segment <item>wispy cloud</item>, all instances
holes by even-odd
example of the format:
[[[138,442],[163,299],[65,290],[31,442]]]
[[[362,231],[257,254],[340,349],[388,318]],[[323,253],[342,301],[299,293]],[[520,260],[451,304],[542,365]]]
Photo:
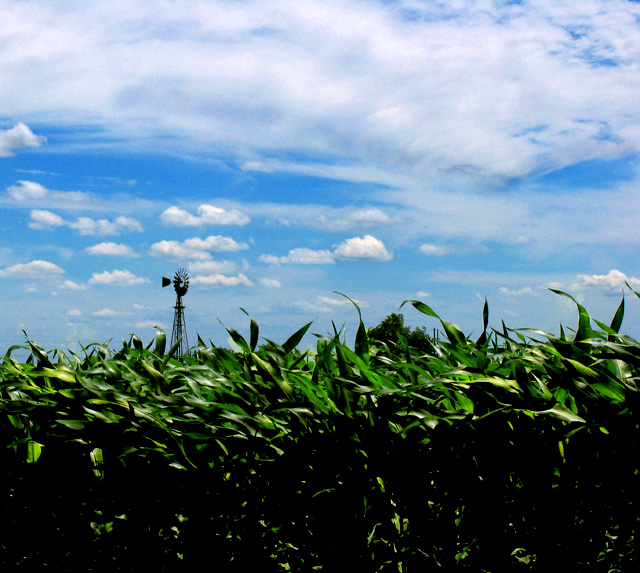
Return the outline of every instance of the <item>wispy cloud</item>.
[[[345,298],[335,298],[324,296],[318,296],[318,302],[325,305],[336,306],[343,306],[352,304],[352,302]],[[365,308],[369,306],[367,302],[355,299],[352,300],[362,308]]]
[[[453,251],[451,248],[443,245],[428,244],[424,244],[419,247],[419,252],[425,255],[430,256],[443,256],[452,253]]]
[[[6,29],[23,31],[22,40],[0,67],[6,81],[21,88],[24,97],[9,102],[5,115],[60,110],[68,120],[82,125],[97,117],[123,137],[153,144],[158,136],[172,134],[175,144],[197,148],[213,145],[240,154],[250,148],[255,158],[244,169],[259,167],[261,156],[284,150],[362,159],[388,168],[486,178],[507,178],[625,148],[637,133],[635,62],[640,52],[636,20],[639,10],[634,3],[584,1],[569,8],[549,2],[540,4],[492,3],[480,9],[476,3],[456,3],[443,10],[427,3],[411,3],[412,18],[407,18],[403,3],[345,1],[337,3],[276,1],[235,3],[193,1],[177,12],[137,0],[126,4],[88,4],[68,13],[47,2],[19,6],[4,15]],[[33,45],[46,55],[46,67],[58,71],[44,82],[22,71],[32,64]],[[32,134],[17,126],[10,136],[22,143],[34,143]],[[611,137],[603,137],[599,123],[605,117]],[[217,65],[207,65],[214,45]],[[92,86],[94,97],[85,98],[86,86]],[[162,30],[173,29],[170,42]],[[5,154],[16,146],[5,143]]]

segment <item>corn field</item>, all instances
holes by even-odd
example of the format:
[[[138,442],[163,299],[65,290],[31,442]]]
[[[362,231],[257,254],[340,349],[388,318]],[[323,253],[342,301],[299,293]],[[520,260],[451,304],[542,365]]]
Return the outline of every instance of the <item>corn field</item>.
[[[488,305],[483,306],[483,334],[473,339],[418,300],[402,303],[439,321],[445,336],[426,354],[401,337],[393,344],[370,339],[361,318],[353,346],[346,345],[342,331],[316,337],[315,347],[302,351],[297,348],[310,327],[308,323],[281,344],[260,337],[258,324],[251,318],[248,340],[232,328],[227,329],[238,350],[234,352],[199,341],[189,356],[176,356],[161,329],[147,346],[134,335],[117,350],[106,344],[89,344],[79,352],[47,351],[28,339],[29,358],[24,363],[11,358],[17,347],[9,348],[0,365],[1,482],[0,563],[5,571],[296,571],[421,572],[433,569],[483,571],[637,571],[640,478],[638,390],[640,343],[620,333],[624,312],[624,299],[609,324],[595,320],[577,301],[578,327],[561,329],[559,336],[537,330],[489,329]]]

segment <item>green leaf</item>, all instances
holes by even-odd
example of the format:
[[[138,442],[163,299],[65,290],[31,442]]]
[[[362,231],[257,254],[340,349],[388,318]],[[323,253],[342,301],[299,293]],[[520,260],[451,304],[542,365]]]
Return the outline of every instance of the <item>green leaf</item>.
[[[312,322],[309,322],[298,330],[285,341],[282,345],[282,347],[287,354],[291,352],[300,342],[306,333],[310,326],[311,326]]]
[[[476,342],[480,346],[484,345],[487,339],[487,331],[489,316],[489,310],[488,303],[486,297],[485,298],[483,310],[483,332]]]
[[[624,297],[623,297],[611,323],[611,328],[616,334],[619,333],[621,325],[623,321],[625,304]],[[613,341],[615,337],[609,335],[609,341]]]
[[[337,291],[334,291],[335,293],[345,297],[353,304],[357,311],[359,319],[359,325],[355,339],[355,350],[357,355],[367,364],[369,363],[369,343],[366,329],[362,320],[361,310],[356,302],[346,295]]]
[[[538,414],[548,414],[552,416],[567,422],[575,422],[586,423],[586,421],[582,418],[573,412],[568,408],[562,404],[558,403],[554,407],[547,410],[542,411],[533,413]]]
[[[406,303],[410,303],[415,308],[422,313],[436,318],[440,318],[429,306],[417,300],[405,300],[400,306],[401,309]]]
[[[57,419],[56,422],[74,430],[81,430],[85,428],[85,424],[83,421],[79,420],[61,419]]]
[[[30,439],[27,444],[27,454],[26,463],[33,463],[37,462],[41,455],[41,451],[42,445]]]
[[[158,356],[163,356],[165,352],[166,342],[166,335],[164,331],[160,328],[156,326],[156,334],[155,341],[156,339],[155,351]]]
[[[553,289],[548,289],[551,291],[561,296],[567,297],[575,303],[579,312],[579,319],[578,328],[574,340],[577,341],[582,341],[592,337],[591,325],[591,319],[589,314],[585,308],[576,301],[574,297],[565,292]]]
[[[231,337],[232,341],[244,352],[247,353],[251,352],[249,346],[243,336],[235,330],[230,328],[225,328]]]

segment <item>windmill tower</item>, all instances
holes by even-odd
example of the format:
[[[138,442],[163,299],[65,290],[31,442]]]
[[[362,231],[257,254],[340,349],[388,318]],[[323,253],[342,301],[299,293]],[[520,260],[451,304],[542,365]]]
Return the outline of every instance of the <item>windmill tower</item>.
[[[172,282],[177,296],[176,303],[174,307],[175,311],[171,340],[172,347],[177,342],[179,342],[176,351],[176,355],[184,355],[188,354],[189,347],[185,320],[184,315],[184,306],[182,303],[182,299],[187,292],[189,287],[189,278],[185,269],[181,268],[174,274],[173,282],[170,278],[162,277],[162,287],[169,286]]]

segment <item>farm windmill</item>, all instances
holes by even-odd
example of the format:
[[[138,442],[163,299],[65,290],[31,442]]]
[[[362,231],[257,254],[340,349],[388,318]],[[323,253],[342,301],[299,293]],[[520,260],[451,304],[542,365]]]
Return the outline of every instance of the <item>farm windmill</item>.
[[[184,311],[184,306],[182,303],[182,299],[187,292],[189,287],[189,278],[185,269],[181,268],[174,274],[173,282],[170,278],[162,277],[162,288],[169,286],[172,282],[177,296],[176,303],[174,307],[175,311],[171,340],[172,347],[178,341],[178,346],[176,350],[176,355],[184,355],[188,353],[189,348]]]

